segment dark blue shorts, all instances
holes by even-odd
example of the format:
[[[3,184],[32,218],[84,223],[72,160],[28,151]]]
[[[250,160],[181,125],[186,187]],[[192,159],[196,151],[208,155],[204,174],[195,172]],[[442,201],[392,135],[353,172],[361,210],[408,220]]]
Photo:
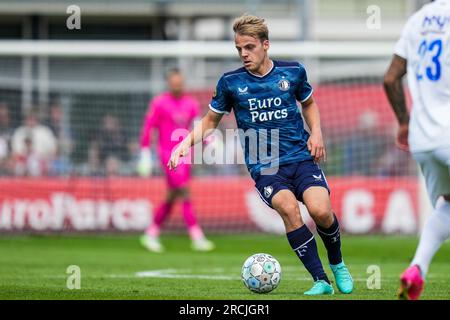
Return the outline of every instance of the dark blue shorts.
[[[315,186],[320,186],[326,188],[330,194],[330,190],[324,174],[318,164],[311,160],[307,160],[301,162],[283,165],[280,166],[276,174],[270,175],[264,175],[260,174],[255,177],[255,186],[261,198],[268,206],[272,208],[272,199],[275,194],[281,190],[286,189],[292,191],[297,199],[297,200],[303,201],[303,192],[310,187]]]

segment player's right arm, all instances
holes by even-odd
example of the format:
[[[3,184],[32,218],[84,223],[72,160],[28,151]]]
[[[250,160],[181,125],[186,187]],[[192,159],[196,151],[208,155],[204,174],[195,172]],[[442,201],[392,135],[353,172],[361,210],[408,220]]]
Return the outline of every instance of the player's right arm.
[[[399,123],[399,127],[396,140],[396,145],[400,150],[409,151],[408,138],[409,114],[406,103],[402,80],[407,72],[407,59],[409,56],[409,50],[408,45],[410,36],[416,34],[415,27],[418,13],[414,14],[405,25],[401,35],[395,46],[394,53],[389,67],[384,76],[384,88],[389,101]]]
[[[399,123],[399,129],[397,135],[396,144],[398,148],[405,151],[409,151],[408,138],[408,134],[409,114],[407,109],[404,91],[402,81],[403,76],[407,73],[407,60],[395,54],[394,54],[391,64],[384,76],[384,86],[387,97]]]
[[[167,165],[171,170],[176,168],[178,166],[180,158],[187,155],[191,147],[197,143],[202,141],[214,129],[216,129],[224,113],[218,113],[214,111],[210,110],[208,112],[194,128],[189,134],[179,145],[172,154],[168,164]]]
[[[151,132],[153,128],[157,127],[159,118],[158,111],[158,105],[153,101],[149,104],[149,108],[145,116],[141,131],[140,140],[140,144],[141,148],[140,157],[137,166],[137,171],[140,176],[146,177],[150,175],[152,170],[152,164],[150,148],[151,140]]]
[[[154,99],[149,105],[147,112],[145,116],[141,130],[140,141],[141,148],[150,148],[151,140],[151,132],[153,128],[157,127],[158,123],[159,115],[159,105]]]

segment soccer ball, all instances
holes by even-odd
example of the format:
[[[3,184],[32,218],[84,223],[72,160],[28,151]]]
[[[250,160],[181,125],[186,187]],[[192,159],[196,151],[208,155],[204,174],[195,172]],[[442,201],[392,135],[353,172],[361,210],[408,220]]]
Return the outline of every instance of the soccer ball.
[[[281,278],[281,267],[278,261],[271,255],[263,253],[258,253],[247,258],[242,268],[241,277],[244,284],[250,291],[257,293],[267,293],[272,291],[279,285]]]

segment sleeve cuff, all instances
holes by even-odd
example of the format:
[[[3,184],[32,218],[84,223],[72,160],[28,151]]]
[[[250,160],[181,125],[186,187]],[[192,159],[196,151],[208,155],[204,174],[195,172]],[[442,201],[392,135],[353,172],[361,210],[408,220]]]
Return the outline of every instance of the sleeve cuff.
[[[300,101],[302,103],[306,101],[312,96],[313,92],[313,91],[312,89],[308,96]]]
[[[394,51],[394,54],[406,60],[407,60],[407,55],[402,51],[396,51],[398,50]]]
[[[223,111],[216,109],[209,104],[209,108],[216,113],[229,115],[230,113],[231,112]]]

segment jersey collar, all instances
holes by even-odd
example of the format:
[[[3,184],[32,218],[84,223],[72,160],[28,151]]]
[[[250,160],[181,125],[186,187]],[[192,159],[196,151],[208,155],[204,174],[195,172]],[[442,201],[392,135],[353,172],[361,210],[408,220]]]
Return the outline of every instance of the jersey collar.
[[[255,74],[250,71],[246,69],[247,72],[251,75],[258,78],[263,78],[268,75],[274,70],[275,66],[275,62],[272,60],[270,60],[272,64],[272,67],[263,75],[259,75]]]

